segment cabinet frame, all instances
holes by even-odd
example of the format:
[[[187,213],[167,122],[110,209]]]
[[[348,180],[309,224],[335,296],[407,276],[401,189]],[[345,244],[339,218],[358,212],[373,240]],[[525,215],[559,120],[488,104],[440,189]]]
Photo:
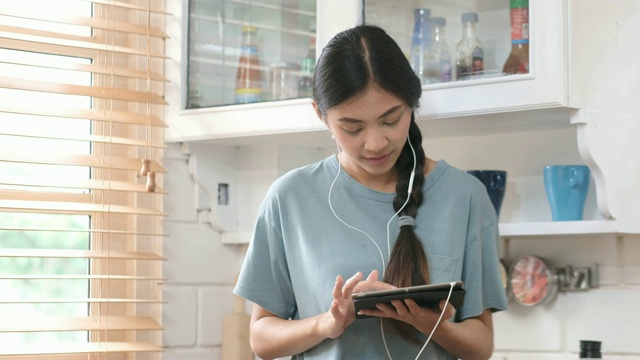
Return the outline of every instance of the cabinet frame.
[[[613,39],[593,37],[597,30],[573,29],[574,17],[579,12],[599,6],[594,1],[548,0],[530,1],[530,51],[531,73],[424,86],[418,117],[419,124],[429,129],[432,136],[444,138],[457,134],[465,136],[482,136],[488,133],[499,132],[540,130],[549,131],[571,128],[576,132],[580,154],[583,160],[591,169],[596,186],[598,208],[605,220],[561,223],[543,222],[500,224],[504,237],[585,234],[593,233],[640,234],[640,225],[633,220],[640,215],[640,202],[635,198],[626,205],[622,188],[628,188],[629,169],[622,168],[623,162],[610,160],[623,155],[608,150],[622,131],[640,136],[637,110],[623,110],[632,115],[622,121],[607,121],[611,114],[591,110],[597,107],[579,86],[585,74],[572,73],[569,68],[576,68],[575,60],[570,57],[579,50],[586,39],[594,39],[593,46],[612,44],[601,51],[615,50]],[[289,100],[186,110],[172,108],[168,110],[169,127],[164,135],[167,142],[203,142],[213,144],[235,146],[282,143],[306,147],[334,147],[324,125],[313,111],[310,98]],[[363,18],[362,0],[318,0],[317,17],[318,50],[337,32],[360,23]],[[169,56],[185,60],[180,40],[187,37],[177,15],[167,24],[171,38],[167,44]],[[176,64],[167,65],[167,75],[172,80],[167,89],[167,96],[180,97],[181,72]],[[640,155],[633,155],[629,161],[636,163]],[[168,9],[176,15],[176,9]],[[580,64],[583,70],[588,64]]]

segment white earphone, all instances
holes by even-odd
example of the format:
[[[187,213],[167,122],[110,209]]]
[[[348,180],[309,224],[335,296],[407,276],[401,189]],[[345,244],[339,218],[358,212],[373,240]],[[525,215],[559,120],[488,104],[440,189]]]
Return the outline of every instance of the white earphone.
[[[386,270],[386,263],[382,251],[378,245],[368,233],[347,223],[338,216],[333,207],[331,201],[331,194],[334,186],[341,172],[341,167],[339,154],[340,152],[340,147],[336,139],[336,144],[338,152],[337,158],[338,160],[338,171],[334,179],[331,184],[328,195],[328,200],[329,206],[332,212],[337,219],[346,226],[365,235],[374,245],[379,252],[382,264],[383,276]],[[387,241],[388,257],[390,257],[390,235],[389,226],[391,222],[405,207],[408,203],[412,193],[416,167],[417,165],[417,156],[409,138],[407,138],[413,156],[414,162],[410,177],[408,188],[408,194],[407,199],[401,207],[389,220],[387,224]],[[426,348],[433,334],[440,323],[444,314],[444,309],[441,313],[439,318],[426,341],[415,359],[418,360],[420,356]],[[380,327],[384,345],[389,359],[393,360],[386,342],[386,338],[384,332],[383,322],[380,320]],[[451,285],[448,296],[446,300],[444,308],[448,306],[455,282],[451,282],[450,285]],[[330,130],[332,139],[335,139]]]

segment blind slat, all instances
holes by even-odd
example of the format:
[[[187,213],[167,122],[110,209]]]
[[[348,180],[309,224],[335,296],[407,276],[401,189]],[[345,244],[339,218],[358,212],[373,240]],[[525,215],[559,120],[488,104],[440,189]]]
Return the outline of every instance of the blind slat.
[[[156,321],[149,317],[140,317],[110,316],[109,318],[91,317],[55,317],[0,317],[0,332],[13,332],[17,331],[24,332],[54,331],[111,330],[162,330],[162,326]]]
[[[47,275],[0,275],[0,280],[85,280],[106,280],[129,281],[166,281],[166,278],[156,277],[131,276],[117,275]]]
[[[153,58],[169,59],[163,54],[148,53],[145,51],[126,47],[107,44],[97,42],[90,38],[81,41],[82,37],[68,35],[64,34],[17,27],[0,25],[0,45],[5,41],[1,40],[14,40],[21,48],[25,47],[33,49],[33,51],[48,52],[49,48],[62,47],[83,50],[99,51],[142,56],[149,56]]]
[[[107,112],[94,110],[78,109],[35,108],[28,108],[7,104],[3,104],[0,108],[0,112],[33,115],[48,117],[64,118],[84,120],[92,120],[104,122],[111,122],[135,125],[159,127],[168,127],[168,125],[156,116],[150,115],[115,111]]]
[[[84,96],[114,100],[166,105],[167,103],[161,95],[139,91],[128,90],[105,87],[87,86],[48,82],[33,80],[24,81],[25,79],[4,77],[0,79],[0,88],[43,92],[52,93]]]
[[[51,354],[74,354],[107,353],[130,352],[163,352],[162,348],[156,345],[147,343],[125,342],[97,342],[93,343],[73,344],[49,344],[45,347],[34,346],[31,344],[26,345],[18,344],[3,344],[2,354],[12,356],[31,355],[33,356]]]
[[[126,235],[131,235],[149,237],[165,237],[169,234],[163,233],[144,232],[132,231],[124,231],[112,229],[100,229],[96,227],[92,227],[91,229],[84,229],[62,228],[53,228],[43,227],[39,228],[19,227],[6,227],[0,226],[0,231],[10,231],[33,232],[51,232],[74,233],[82,233],[103,234]]]
[[[154,304],[165,303],[161,300],[155,299],[129,298],[108,298],[104,297],[96,298],[61,298],[39,299],[24,299],[20,298],[14,299],[4,297],[0,299],[0,304],[58,304],[83,303],[90,304],[110,303],[119,304]]]
[[[107,190],[114,191],[137,192],[147,192],[143,183],[135,183],[120,181],[98,180],[77,180],[43,179],[32,179],[26,180],[16,179],[14,180],[3,177],[0,180],[0,185],[26,186],[30,187],[53,188],[76,189]],[[158,186],[153,193],[165,194],[164,190]]]
[[[172,14],[158,9],[152,6],[148,7],[144,7],[119,1],[105,0],[79,0],[77,1],[92,2],[90,3],[105,5],[117,7],[144,12],[150,11],[152,13],[164,15],[170,15]],[[148,5],[153,5],[155,4],[152,0]]]
[[[63,134],[54,135],[50,134],[41,134],[36,131],[32,131],[30,132],[26,130],[21,131],[4,132],[0,133],[0,135],[13,136],[17,136],[29,138],[36,138],[52,140],[61,140],[80,141],[114,145],[134,146],[148,148],[166,148],[166,145],[157,143],[150,143],[143,139],[137,140],[126,138],[93,135],[79,136],[70,136]]]
[[[10,64],[43,68],[66,70],[106,75],[111,75],[123,77],[142,79],[148,79],[156,81],[168,82],[168,79],[155,72],[149,71],[149,72],[109,66],[88,64],[82,64],[70,62],[62,62],[60,61],[44,63],[35,61],[29,61],[28,59],[18,62],[12,61],[8,61],[5,59],[0,59],[0,63]]]
[[[43,164],[61,165],[82,166],[98,168],[109,168],[123,170],[131,170],[136,171],[140,169],[142,160],[122,157],[75,154],[62,155],[48,154],[12,154],[0,153],[0,161],[24,163]],[[163,173],[167,171],[155,160],[151,160],[150,165],[150,170],[159,173]]]
[[[155,261],[165,261],[166,259],[156,254],[148,253],[140,253],[117,251],[97,251],[85,250],[63,249],[30,249],[28,248],[22,249],[0,248],[0,256],[7,257],[38,258],[77,258],[100,259],[144,260]]]
[[[147,35],[147,31],[150,36],[165,39],[169,37],[166,33],[157,27],[135,24],[119,21],[114,21],[110,19],[106,20],[94,18],[77,17],[73,17],[50,13],[45,16],[40,16],[30,13],[13,9],[9,11],[5,11],[3,15],[11,17],[48,22],[82,26],[90,27],[95,29],[112,30],[117,32],[141,35]]]
[[[138,215],[161,216],[166,216],[166,213],[153,209],[139,207],[108,204],[92,204],[72,202],[39,201],[21,200],[8,200],[0,199],[0,212],[12,211],[21,212],[52,213],[74,214],[101,213],[126,214]]]

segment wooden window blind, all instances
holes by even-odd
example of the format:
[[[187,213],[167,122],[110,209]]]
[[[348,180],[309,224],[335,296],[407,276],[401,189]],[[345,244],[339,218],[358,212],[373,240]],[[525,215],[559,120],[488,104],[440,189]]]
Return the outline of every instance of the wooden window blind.
[[[2,0],[0,4],[0,359],[155,359],[161,357],[162,270],[163,214],[162,162],[164,117],[164,43],[166,39],[164,1],[144,0]]]

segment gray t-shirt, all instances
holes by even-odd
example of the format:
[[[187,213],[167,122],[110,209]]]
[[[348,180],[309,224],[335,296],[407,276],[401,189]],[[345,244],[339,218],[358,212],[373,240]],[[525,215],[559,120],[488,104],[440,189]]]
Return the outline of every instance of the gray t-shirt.
[[[304,319],[327,311],[332,301],[332,291],[337,275],[349,278],[360,270],[366,276],[376,268],[382,276],[383,262],[388,263],[387,224],[395,212],[392,205],[395,194],[376,191],[361,185],[342,170],[331,191],[331,205],[336,214],[349,225],[363,231],[357,231],[340,222],[333,213],[328,199],[329,191],[339,169],[337,157],[333,155],[323,160],[291,171],[272,184],[260,208],[253,236],[234,293],[285,319]],[[466,295],[463,306],[456,311],[454,322],[480,315],[485,309],[506,310],[507,302],[499,271],[497,216],[484,187],[478,180],[441,160],[427,177],[423,186],[424,200],[418,211],[416,231],[428,256],[431,284],[461,280],[465,282]],[[294,359],[387,359],[379,319],[357,319],[335,340],[328,339],[303,354],[296,355]],[[408,342],[398,335],[393,327],[386,325],[383,331],[392,359],[414,359],[422,346]],[[431,341],[420,359],[456,359]],[[396,216],[389,225],[389,241],[392,249],[399,231]]]

